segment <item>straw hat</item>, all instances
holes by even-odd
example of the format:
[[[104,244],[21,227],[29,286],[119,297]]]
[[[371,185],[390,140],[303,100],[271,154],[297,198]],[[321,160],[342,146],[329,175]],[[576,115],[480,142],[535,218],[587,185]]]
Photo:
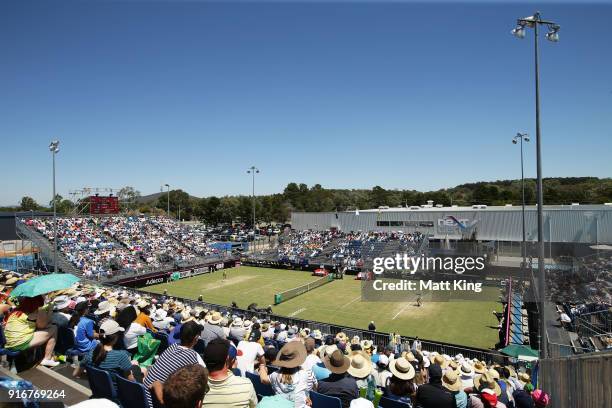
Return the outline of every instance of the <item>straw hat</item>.
[[[231,325],[233,327],[241,327],[243,326],[243,322],[241,318],[238,317],[234,319]]]
[[[150,305],[149,304],[146,300],[142,299],[135,305],[140,309],[143,309]]]
[[[189,310],[186,309],[181,312],[181,324],[187,323],[187,322],[195,320],[194,317],[195,316],[192,316]]]
[[[499,372],[498,371],[494,369],[490,369],[489,371],[488,369],[489,374],[496,380],[499,380],[500,378]]]
[[[402,357],[393,360],[389,365],[389,368],[393,375],[398,378],[404,380],[409,380],[415,377],[415,370],[413,366],[409,361]]]
[[[311,334],[312,337],[316,340],[322,340],[323,337],[321,331],[317,329],[315,329]]]
[[[353,338],[351,340],[351,345],[356,345],[360,344],[360,340],[359,336],[353,336]]]
[[[459,374],[462,378],[463,379],[473,379],[474,375],[474,368],[466,361],[464,361],[459,370]]]
[[[5,283],[6,286],[13,286],[18,280],[18,278],[14,277],[10,277],[12,278],[8,278]]]
[[[460,391],[463,387],[462,383],[456,371],[451,371],[447,370],[442,377],[442,383],[444,387],[450,391],[457,392],[455,391]]]
[[[337,341],[346,342],[347,342],[348,338],[346,334],[343,332],[339,332],[336,336],[335,338]]]
[[[407,352],[403,357],[408,361],[410,362],[415,361],[417,360],[413,353],[411,352]]]
[[[62,295],[61,296],[57,296],[53,301],[54,306],[54,310],[61,310],[66,308],[69,307],[71,300],[68,296]]]
[[[499,385],[492,376],[490,372],[486,372],[483,374],[479,375],[474,378],[474,383],[476,388],[480,391],[487,388],[493,390],[499,397],[501,394],[501,389]]]
[[[448,362],[442,355],[437,354],[431,358],[430,356],[431,363],[434,364],[438,365],[442,368],[446,368],[448,364]]]
[[[98,304],[98,308],[97,309],[94,313],[96,315],[100,315],[108,312],[112,315],[115,311],[115,307],[111,305],[109,301],[103,301]]]
[[[530,377],[527,373],[521,372],[518,375],[518,381],[522,384],[524,385],[531,382],[531,378]]]
[[[350,366],[348,369],[348,373],[352,376],[356,378],[362,378],[366,377],[371,373],[372,369],[372,363],[369,356],[364,353],[360,352],[354,352],[350,357]]]
[[[370,340],[362,340],[360,344],[362,348],[362,349],[366,350],[372,348],[373,344],[374,343]]]
[[[325,367],[333,373],[338,374],[342,374],[348,371],[351,364],[350,359],[341,352],[341,351],[337,349],[332,353],[324,358],[324,363]]]
[[[214,325],[218,325],[222,320],[223,319],[220,313],[216,311],[215,311],[207,317],[206,321],[210,324]]]
[[[298,367],[306,361],[307,354],[305,346],[300,342],[289,342],[284,345],[278,353],[276,358],[272,364],[279,367],[292,368]]]
[[[486,372],[487,370],[486,365],[479,361],[476,361],[473,366],[474,371],[475,373],[482,374]]]
[[[243,324],[243,328],[248,329],[251,327],[252,323],[250,320],[244,320]]]

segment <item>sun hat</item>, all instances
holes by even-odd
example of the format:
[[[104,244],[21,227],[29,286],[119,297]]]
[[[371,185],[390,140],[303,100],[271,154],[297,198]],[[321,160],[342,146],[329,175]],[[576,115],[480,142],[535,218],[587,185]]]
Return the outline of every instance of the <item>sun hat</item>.
[[[342,374],[346,372],[350,366],[350,359],[346,356],[339,350],[335,350],[329,355],[324,358],[324,364],[326,368],[335,374]]]
[[[120,326],[117,322],[111,319],[106,319],[102,324],[100,327],[100,333],[104,334],[105,335],[111,335],[115,334],[119,332],[123,332],[124,328]]]
[[[350,404],[349,408],[374,408],[374,407],[373,403],[365,398],[360,397],[360,398],[353,399]]]
[[[167,311],[163,309],[157,309],[154,314],[153,316],[153,320],[157,321],[161,321],[165,319],[167,316]]]
[[[100,315],[108,312],[112,315],[114,313],[115,309],[108,301],[103,301],[98,304],[98,308],[97,309],[94,313],[96,315]]]
[[[466,361],[464,361],[459,370],[459,373],[462,379],[473,379],[474,375],[474,370],[472,366]]]
[[[550,396],[545,392],[540,389],[537,389],[533,391],[531,395],[536,407],[540,408],[541,407],[546,407],[550,402]]]
[[[358,336],[353,336],[351,340],[351,344],[354,345],[360,344],[360,337]]]
[[[290,342],[285,344],[278,353],[276,359],[271,363],[274,365],[279,367],[290,368],[295,368],[300,366],[306,360],[307,354],[305,346],[300,342]]]
[[[136,305],[139,309],[143,309],[150,305],[149,304],[146,300],[142,299],[138,301]]]
[[[261,327],[261,331],[264,332],[268,331],[270,327],[270,324],[267,322],[263,322],[265,323],[262,323]]]
[[[194,318],[195,317],[190,314],[189,310],[186,309],[181,312],[181,324],[187,323],[187,322],[195,320]]]
[[[432,364],[438,365],[442,368],[446,368],[448,364],[448,362],[442,355],[438,354],[432,357],[434,358],[430,358]]]
[[[5,283],[6,286],[13,286],[18,280],[18,278],[14,277],[10,277],[12,278],[8,278]]]
[[[517,378],[517,374],[516,370],[513,366],[509,365],[506,365],[505,368],[510,372],[510,376],[516,378]]]
[[[361,351],[353,352],[349,358],[350,360],[350,366],[348,369],[348,373],[352,376],[356,378],[363,378],[368,376],[372,371],[372,363],[368,355]]]
[[[321,358],[323,358],[331,355],[333,352],[338,350],[338,347],[335,345],[324,345],[319,348],[319,354]]]
[[[66,308],[70,306],[71,300],[68,296],[64,295],[60,295],[62,296],[57,296],[53,301],[54,306],[54,310],[61,310]]]
[[[396,377],[403,380],[409,380],[415,377],[415,370],[413,366],[409,361],[402,357],[393,360],[389,365],[390,372]]]
[[[231,325],[233,327],[241,327],[243,326],[243,322],[241,318],[239,317],[238,317],[234,319]]]
[[[287,333],[287,338],[290,339],[294,338],[296,334],[296,331],[293,327],[289,329]]]
[[[415,361],[417,360],[413,353],[411,352],[405,352],[405,355],[403,356],[406,360],[410,362]]]
[[[337,341],[346,342],[348,339],[347,335],[343,332],[339,332],[336,336],[335,338]]]
[[[481,362],[480,361],[476,361],[473,366],[474,372],[480,374],[482,374],[486,372],[487,370],[486,366]]]
[[[442,377],[442,383],[444,387],[450,391],[454,392],[459,391],[463,389],[463,385],[456,371],[451,371],[447,370]]]
[[[315,339],[311,337],[309,337],[304,340],[304,345],[306,349],[308,354],[311,354],[315,349]]]
[[[216,325],[220,324],[223,319],[223,318],[219,312],[216,311],[214,312],[208,316],[206,320],[209,324]]]
[[[372,348],[373,344],[374,343],[370,340],[365,339],[360,342],[361,347],[365,350]]]
[[[496,381],[500,379],[500,376],[498,371],[494,369],[487,370],[490,374]]]
[[[522,372],[518,374],[518,382],[524,385],[531,382],[530,376],[526,373]]]
[[[316,340],[322,340],[323,338],[323,336],[320,330],[318,329],[316,329],[311,332],[311,337],[312,337]]]
[[[250,320],[244,320],[243,323],[243,328],[247,329],[251,327],[252,323]]]
[[[304,338],[309,337],[310,333],[310,329],[309,328],[305,328],[301,330],[300,329],[299,335]]]
[[[498,401],[496,391],[488,388],[483,388],[480,392],[483,399],[487,401],[489,406],[496,406]]]
[[[497,396],[501,395],[501,389],[489,371],[482,374],[475,377],[474,380],[475,387],[482,392],[483,389],[489,389],[494,390]]]

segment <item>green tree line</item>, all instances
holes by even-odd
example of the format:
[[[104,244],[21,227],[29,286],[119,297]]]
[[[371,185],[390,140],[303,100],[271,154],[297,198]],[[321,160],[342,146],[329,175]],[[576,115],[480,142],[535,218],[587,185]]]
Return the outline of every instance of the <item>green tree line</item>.
[[[418,206],[432,200],[435,204],[463,206],[477,204],[493,205],[522,204],[521,180],[499,180],[488,182],[467,183],[451,188],[425,192],[413,190],[388,190],[376,185],[371,189],[327,189],[319,184],[311,186],[301,183],[289,183],[281,193],[257,196],[255,200],[256,222],[284,222],[289,220],[291,211],[319,212],[324,211],[341,211],[379,207]],[[187,220],[201,220],[210,224],[238,222],[252,224],[253,198],[248,196],[233,196],[196,198],[181,189],[170,190],[170,216]],[[612,178],[580,177],[564,178],[547,178],[543,180],[544,205],[577,203],[584,204],[601,204],[612,201]],[[123,211],[129,213],[166,214],[168,203],[167,193],[160,194],[152,201],[142,202],[140,193],[132,187],[124,187],[119,193]],[[6,211],[50,210],[54,202],[47,207],[40,206],[30,197],[23,197],[20,207],[0,209]],[[525,179],[525,202],[530,205],[536,202],[536,179]],[[69,213],[76,204],[57,195],[56,200],[58,213]]]

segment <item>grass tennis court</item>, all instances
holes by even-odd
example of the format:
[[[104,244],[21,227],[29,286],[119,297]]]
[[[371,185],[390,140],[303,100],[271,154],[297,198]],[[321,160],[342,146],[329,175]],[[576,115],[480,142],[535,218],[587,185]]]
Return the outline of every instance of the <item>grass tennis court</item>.
[[[484,348],[491,348],[497,341],[497,321],[491,310],[501,311],[501,304],[491,301],[424,302],[423,306],[417,307],[414,301],[404,302],[362,302],[360,281],[355,281],[351,275],[342,280],[337,280],[275,306],[272,311],[276,314],[344,325],[351,327],[366,328],[370,320],[374,320],[378,331],[399,333],[431,340]],[[275,293],[296,287],[320,279],[307,272],[242,266],[226,270],[228,277],[223,282],[222,271],[143,288],[151,292],[161,293],[167,288],[168,295],[194,299],[202,294],[204,301],[228,306],[234,300],[242,309],[254,302],[260,307],[272,305]],[[485,290],[498,291],[494,287]]]

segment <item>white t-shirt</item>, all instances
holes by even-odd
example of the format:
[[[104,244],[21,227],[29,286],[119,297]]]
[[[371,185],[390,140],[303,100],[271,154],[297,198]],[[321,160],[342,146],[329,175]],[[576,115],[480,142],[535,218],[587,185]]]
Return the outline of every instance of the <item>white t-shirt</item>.
[[[292,384],[286,384],[281,382],[281,374],[278,372],[271,373],[269,377],[272,388],[276,394],[282,396],[290,401],[293,401],[296,408],[306,408],[306,398],[312,390],[316,387],[318,383],[314,375],[311,370],[307,370],[301,369],[292,376]]]
[[[243,377],[245,372],[249,372],[254,373],[254,364],[255,360],[264,355],[264,351],[262,347],[259,343],[245,341],[243,340],[238,343],[237,349],[243,353],[237,356],[237,366],[241,371]]]
[[[317,355],[313,354],[309,354],[303,364],[301,365],[302,369],[307,370],[311,370],[313,366],[317,364],[322,362],[320,358]]]
[[[137,323],[132,322],[128,329],[124,335],[124,341],[126,349],[131,349],[137,347],[138,336],[146,334],[146,328]]]

